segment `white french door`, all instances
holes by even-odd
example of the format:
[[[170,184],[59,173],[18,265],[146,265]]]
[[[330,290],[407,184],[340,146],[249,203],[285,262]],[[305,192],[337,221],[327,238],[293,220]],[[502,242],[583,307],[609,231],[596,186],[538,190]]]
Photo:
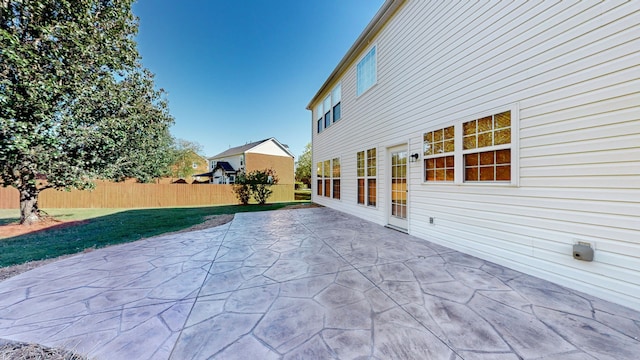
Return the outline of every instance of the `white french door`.
[[[389,183],[390,184],[388,197],[390,206],[388,212],[388,225],[405,230],[408,228],[407,223],[407,212],[408,196],[407,177],[408,153],[406,144],[388,150],[390,162]]]

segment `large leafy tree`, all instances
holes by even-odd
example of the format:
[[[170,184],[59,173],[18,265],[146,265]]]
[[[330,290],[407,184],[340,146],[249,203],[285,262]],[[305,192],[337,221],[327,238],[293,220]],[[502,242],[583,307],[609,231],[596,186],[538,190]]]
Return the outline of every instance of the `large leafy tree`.
[[[303,153],[299,156],[295,172],[295,176],[296,180],[305,184],[309,187],[311,186],[311,177],[312,155],[312,150],[311,143],[308,143],[305,147]]]
[[[131,10],[132,0],[0,0],[0,185],[16,187],[20,193],[21,223],[27,224],[39,221],[41,217],[37,204],[38,194],[45,189],[92,188],[91,180],[99,178],[119,180],[130,176],[145,182],[166,174],[172,156],[170,150],[172,143],[168,127],[174,122],[169,113],[163,91],[155,89],[152,74],[141,65],[134,38],[139,24]]]
[[[196,142],[180,139],[174,139],[174,158],[171,171],[172,172],[172,176],[183,179],[187,179],[193,176],[197,170],[193,168],[193,163],[200,163],[203,161],[203,157],[198,154],[202,153],[203,149],[202,145]]]

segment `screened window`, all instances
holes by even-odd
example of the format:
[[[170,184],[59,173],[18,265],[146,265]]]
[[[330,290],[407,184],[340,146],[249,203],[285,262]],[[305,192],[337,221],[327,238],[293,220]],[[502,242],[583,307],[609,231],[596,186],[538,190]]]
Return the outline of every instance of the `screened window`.
[[[374,46],[360,61],[357,65],[357,94],[358,96],[362,94],[371,87],[377,82],[377,70],[376,47]]]
[[[376,149],[372,148],[365,151],[361,151],[357,153],[357,200],[358,204],[370,206],[376,206],[377,202],[377,162]]]

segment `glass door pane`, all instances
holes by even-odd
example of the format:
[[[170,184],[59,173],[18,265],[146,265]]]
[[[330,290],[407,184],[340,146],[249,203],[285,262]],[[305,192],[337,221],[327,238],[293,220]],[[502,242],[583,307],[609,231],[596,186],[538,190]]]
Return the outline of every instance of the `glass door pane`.
[[[407,215],[407,151],[403,150],[401,151],[396,151],[391,153],[391,216],[401,219],[406,219]]]

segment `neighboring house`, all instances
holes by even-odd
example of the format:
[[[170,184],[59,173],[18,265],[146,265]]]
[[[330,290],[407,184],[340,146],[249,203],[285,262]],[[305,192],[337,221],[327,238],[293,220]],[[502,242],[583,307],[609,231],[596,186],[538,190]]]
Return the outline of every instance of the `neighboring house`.
[[[256,170],[273,169],[279,180],[279,184],[294,184],[294,156],[289,150],[287,146],[282,144],[274,138],[267,139],[231,148],[217,155],[208,158],[210,173],[201,175],[209,175],[212,183],[219,184],[233,184],[237,175],[242,171],[249,172]]]
[[[160,180],[161,183],[166,183],[185,184],[193,182],[203,181],[209,178],[207,178],[198,176],[197,174],[204,172],[208,170],[208,162],[206,158],[192,151],[189,151],[182,154],[171,167],[171,176],[172,177]]]
[[[615,302],[640,310],[640,51],[640,2],[496,2],[434,2],[418,0],[387,0],[308,105],[312,111],[313,145],[313,201],[402,231]],[[574,259],[574,244],[585,243],[596,251],[592,262]]]

